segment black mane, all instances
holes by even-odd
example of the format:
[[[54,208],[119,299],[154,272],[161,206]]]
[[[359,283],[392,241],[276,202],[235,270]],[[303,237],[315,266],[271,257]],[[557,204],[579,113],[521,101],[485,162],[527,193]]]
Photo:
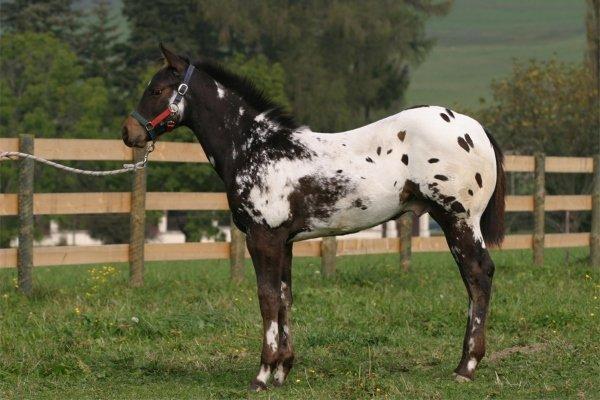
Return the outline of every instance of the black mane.
[[[297,129],[299,126],[295,121],[292,115],[285,110],[285,108],[275,102],[271,99],[248,78],[232,72],[216,62],[204,60],[193,64],[196,68],[204,72],[228,89],[229,89],[241,96],[247,103],[259,113],[268,112],[268,117],[282,126],[291,129]]]

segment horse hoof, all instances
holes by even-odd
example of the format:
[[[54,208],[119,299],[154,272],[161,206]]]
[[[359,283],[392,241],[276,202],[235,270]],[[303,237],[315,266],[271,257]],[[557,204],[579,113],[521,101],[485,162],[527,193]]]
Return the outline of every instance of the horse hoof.
[[[453,374],[455,381],[460,383],[471,382],[472,380],[471,378],[455,373],[453,373]]]
[[[259,392],[267,390],[267,385],[261,381],[254,379],[250,384],[248,390],[252,392]]]

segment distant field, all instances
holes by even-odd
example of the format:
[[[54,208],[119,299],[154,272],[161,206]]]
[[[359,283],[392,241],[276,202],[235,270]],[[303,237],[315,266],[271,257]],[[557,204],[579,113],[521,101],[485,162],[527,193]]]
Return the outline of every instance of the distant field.
[[[229,284],[227,261],[148,263],[145,288],[128,289],[126,266],[118,265],[113,269],[89,266],[39,268],[35,270],[36,293],[31,301],[13,291],[14,270],[0,270],[0,398],[5,399],[266,399],[524,399],[600,399],[600,319],[600,274],[585,266],[586,249],[571,250],[569,264],[565,265],[565,250],[546,251],[547,265],[543,268],[530,266],[530,251],[510,251],[492,254],[497,265],[488,336],[488,356],[482,361],[475,383],[457,384],[450,375],[460,356],[467,306],[466,295],[460,276],[449,254],[415,254],[411,273],[399,272],[397,255],[340,257],[336,279],[322,280],[317,259],[297,259],[294,264],[294,291],[293,324],[298,362],[284,387],[257,395],[248,395],[246,387],[258,367],[261,329],[254,276],[249,266],[241,288]]]
[[[432,19],[428,25],[428,33],[438,42],[426,60],[413,74],[407,98],[407,104],[428,104],[477,106],[479,97],[489,97],[489,86],[492,79],[507,76],[510,72],[513,59],[548,59],[552,57],[567,61],[581,61],[585,46],[585,31],[584,26],[585,0],[456,0],[451,13],[444,17]]]

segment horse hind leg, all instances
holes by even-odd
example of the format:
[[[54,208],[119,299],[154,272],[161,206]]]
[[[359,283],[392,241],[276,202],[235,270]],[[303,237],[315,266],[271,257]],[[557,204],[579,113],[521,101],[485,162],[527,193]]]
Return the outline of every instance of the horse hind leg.
[[[479,223],[475,224],[446,215],[440,215],[438,208],[437,219],[444,231],[450,250],[457,264],[468,294],[469,302],[466,329],[463,342],[462,357],[454,372],[457,381],[470,381],[474,379],[475,370],[485,353],[485,325],[491,293],[493,276],[495,267],[479,233]]]

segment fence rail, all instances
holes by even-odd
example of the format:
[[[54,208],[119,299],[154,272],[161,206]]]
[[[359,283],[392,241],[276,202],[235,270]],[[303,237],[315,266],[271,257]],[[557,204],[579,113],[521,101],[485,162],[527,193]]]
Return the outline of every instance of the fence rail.
[[[34,140],[34,155],[52,160],[91,161],[132,161],[132,149],[123,145],[122,141],[118,140],[90,139],[47,139],[39,138]],[[186,162],[205,163],[209,161],[198,143],[158,142],[155,150],[150,156],[150,160],[156,162]],[[593,173],[593,157],[545,157],[545,169],[547,173]],[[505,168],[507,172],[534,172],[534,156],[506,155]],[[19,151],[19,138],[0,138],[0,149],[7,151]]]
[[[131,192],[99,192],[97,193],[42,193],[34,194],[33,201],[34,214],[39,215],[99,214],[104,213],[129,213],[131,209]],[[174,192],[147,192],[145,209],[149,211],[166,210],[198,211],[205,210],[229,210],[228,202],[225,193]],[[592,209],[592,195],[559,195],[545,197],[545,211],[588,211]],[[506,196],[506,211],[511,212],[530,212],[534,210],[534,196]],[[0,194],[0,216],[18,215],[18,196],[14,194]]]
[[[72,265],[96,263],[129,262],[129,244],[119,244],[117,245],[33,247],[33,266]],[[150,261],[164,261],[206,259],[230,259],[230,242],[193,242],[175,244],[147,243],[144,247],[144,259]],[[379,239],[346,239],[337,241],[337,247],[336,256],[399,253],[400,245],[398,238],[381,238]],[[590,245],[590,233],[570,233],[568,234],[545,234],[545,248],[551,248],[578,247]],[[445,238],[440,236],[426,238],[422,237],[412,237],[412,252],[442,252],[448,250]],[[324,256],[321,247],[321,239],[294,243],[293,256],[319,257]],[[531,234],[507,235],[502,250],[531,249],[533,238]],[[13,268],[17,266],[17,249],[0,249],[0,268]],[[246,249],[245,257],[249,257]]]
[[[534,195],[506,196],[507,212],[533,212],[537,230],[532,234],[508,235],[503,243],[502,249],[534,249],[539,254],[542,247],[562,247],[591,246],[591,263],[597,266],[600,260],[600,231],[600,158],[526,156],[508,155],[505,161],[506,172],[533,172],[536,186]],[[123,213],[141,214],[145,210],[229,210],[225,193],[167,192],[145,192],[145,183],[143,188],[134,189],[130,192],[94,193],[40,193],[30,194],[34,215],[40,215]],[[340,256],[347,255],[385,253],[401,253],[403,258],[410,257],[410,252],[447,251],[447,246],[444,237],[413,237],[404,248],[398,238],[366,239],[345,239],[337,241],[337,245],[323,245],[320,240],[300,242],[294,245],[294,255],[324,257],[324,251]],[[33,154],[50,160],[93,161],[130,161],[134,159],[134,152],[117,140],[77,139],[34,139]],[[131,262],[132,255],[129,244],[120,245],[37,247],[29,248],[34,266],[79,264],[109,262]],[[230,242],[169,244],[143,243],[143,235],[140,243],[134,243],[142,260],[232,259],[241,255],[240,251],[231,251]],[[545,195],[543,175],[547,173],[594,173],[594,184],[592,195]],[[592,233],[544,234],[544,211],[581,211],[592,210]],[[164,162],[207,163],[207,158],[199,144],[167,142],[159,142],[150,157],[151,162]],[[0,194],[0,216],[21,215],[22,207],[28,196],[22,194]],[[23,267],[19,258],[19,249],[0,249],[0,268]],[[0,138],[0,150],[17,151],[31,137],[23,134],[21,138]],[[137,194],[136,190],[145,193],[145,203],[137,201],[132,205],[132,197]],[[235,231],[234,241],[244,239]]]

